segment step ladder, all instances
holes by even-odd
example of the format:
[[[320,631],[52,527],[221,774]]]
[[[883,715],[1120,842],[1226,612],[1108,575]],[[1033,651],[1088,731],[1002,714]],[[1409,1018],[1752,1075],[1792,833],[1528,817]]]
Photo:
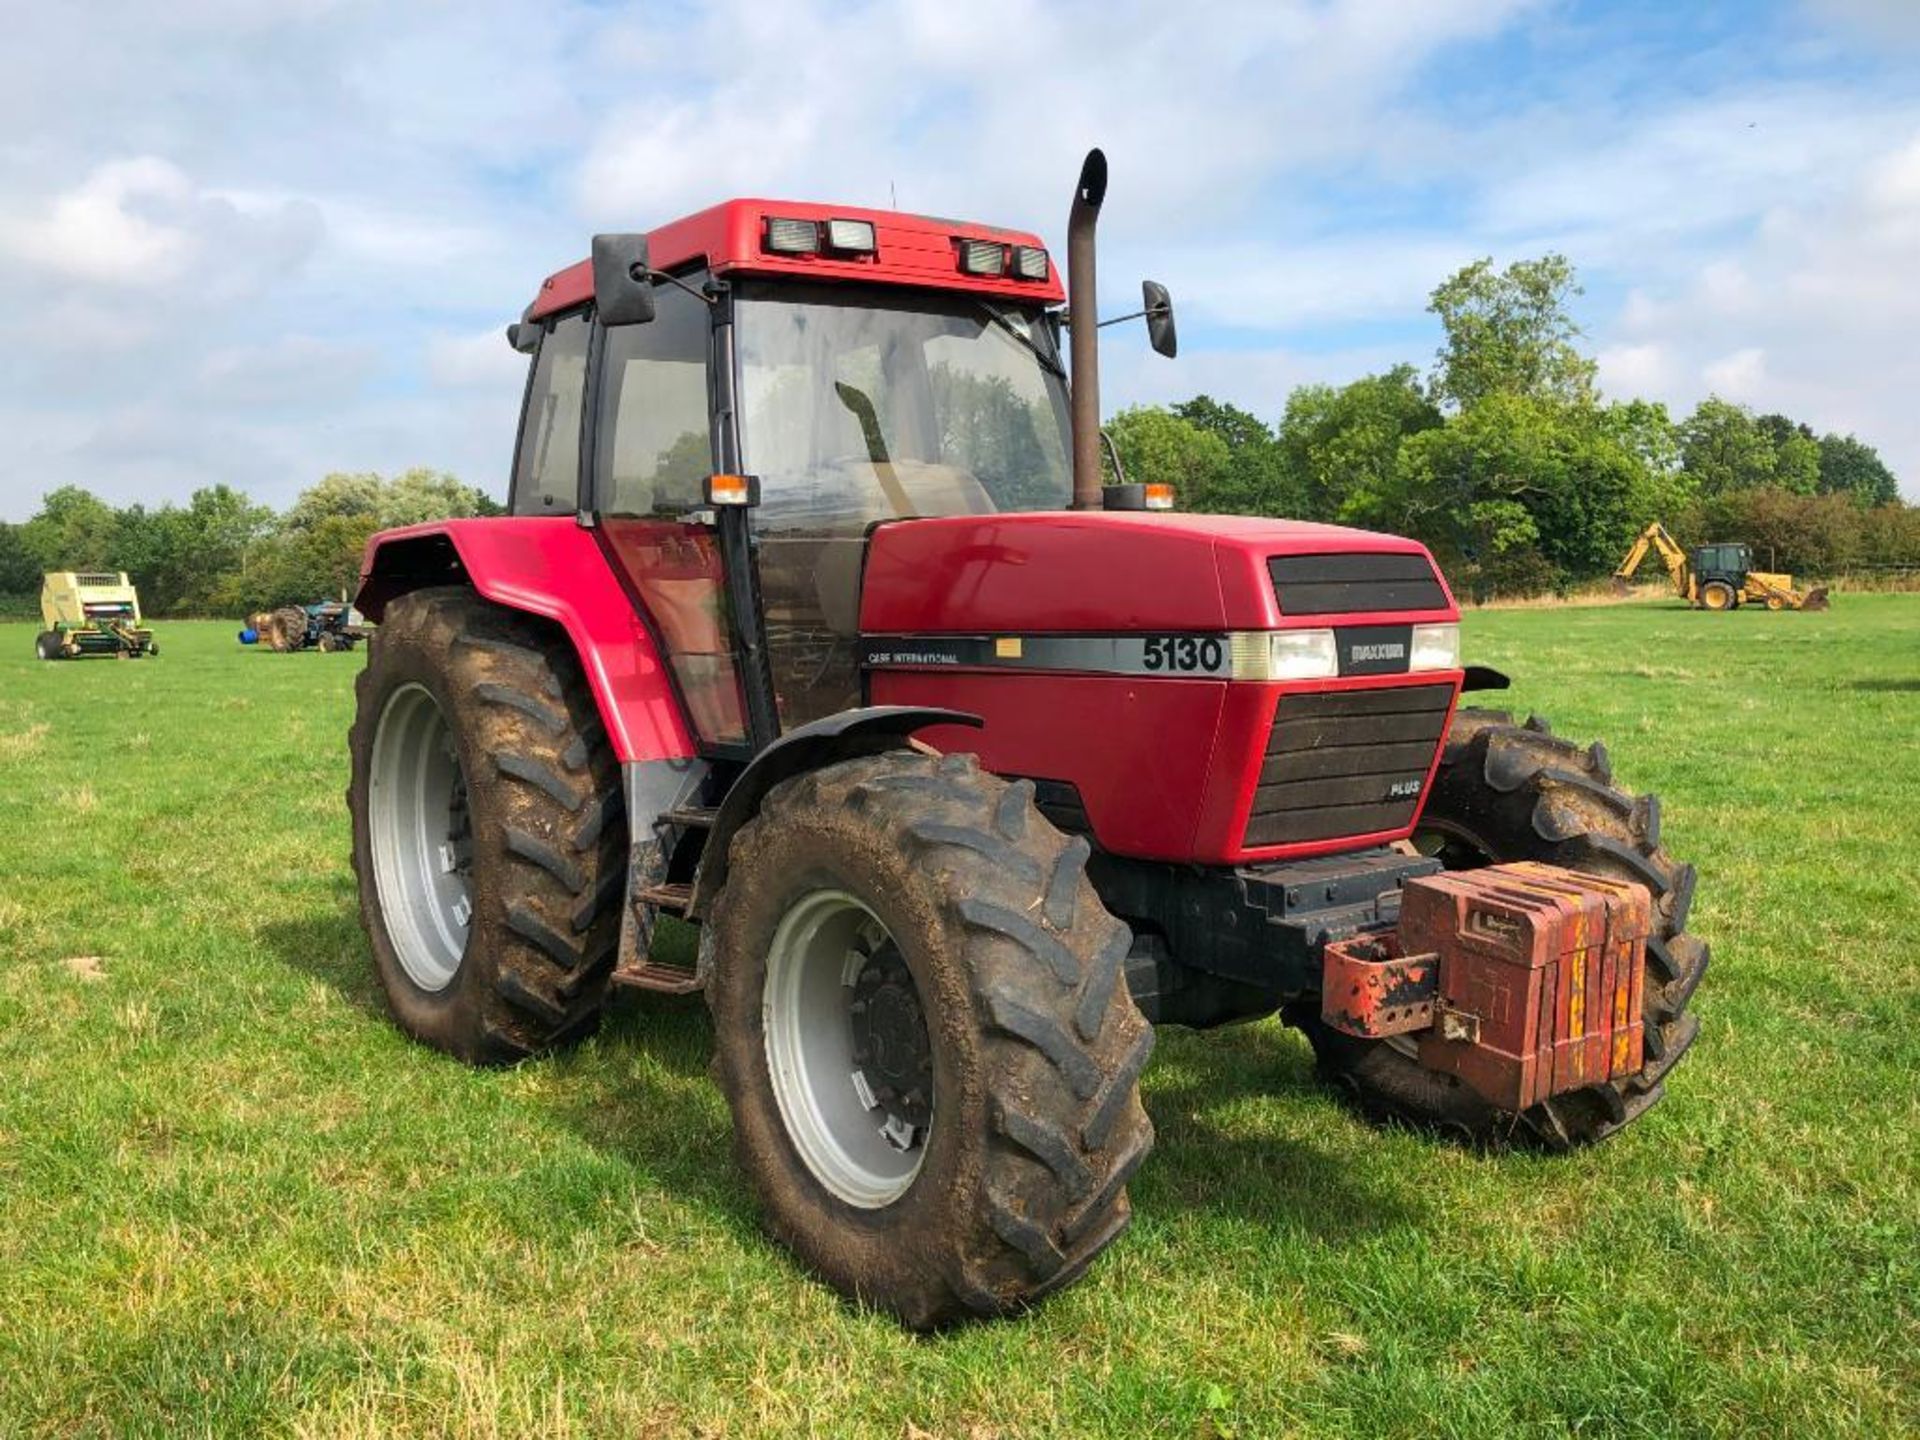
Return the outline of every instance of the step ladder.
[[[613,984],[665,994],[690,994],[702,988],[703,979],[694,969],[655,960],[649,952],[625,959],[611,974]],[[692,884],[661,881],[640,884],[630,892],[629,902],[637,906],[649,906],[657,912],[684,918],[693,902]],[[661,842],[659,853],[670,854],[683,834],[691,830],[711,830],[718,810],[706,807],[682,807],[662,813],[655,827]]]

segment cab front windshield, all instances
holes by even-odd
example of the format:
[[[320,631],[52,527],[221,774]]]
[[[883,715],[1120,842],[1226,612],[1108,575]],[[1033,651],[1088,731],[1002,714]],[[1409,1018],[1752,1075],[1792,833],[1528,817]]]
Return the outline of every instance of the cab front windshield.
[[[1064,508],[1070,497],[1065,385],[1050,326],[1040,312],[979,297],[885,287],[759,282],[742,285],[736,315],[743,464],[761,479],[763,498],[755,523],[759,529],[860,527],[879,519]]]
[[[871,525],[883,521],[1066,508],[1071,496],[1066,386],[1051,325],[1041,310],[983,297],[881,286],[758,281],[740,284],[735,315],[738,414],[743,468],[761,479],[761,502],[753,521],[780,717],[788,727],[860,702],[854,657],[862,547]]]

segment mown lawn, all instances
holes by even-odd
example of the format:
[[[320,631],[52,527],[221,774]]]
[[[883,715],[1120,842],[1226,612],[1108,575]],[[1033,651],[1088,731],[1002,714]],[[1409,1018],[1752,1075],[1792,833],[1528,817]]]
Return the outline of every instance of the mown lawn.
[[[1164,1037],[1146,1087],[1160,1147],[1135,1187],[1136,1225],[1082,1283],[1028,1319],[922,1340],[846,1307],[762,1240],[728,1157],[728,1117],[706,1078],[708,1022],[700,1004],[622,997],[604,1034],[573,1055],[477,1074],[406,1041],[385,1022],[356,917],[342,795],[354,658],[243,652],[226,624],[165,624],[156,663],[35,664],[30,626],[0,627],[0,1434],[659,1435],[1900,1434],[1920,1421],[1920,597],[1843,597],[1829,615],[1692,614],[1666,604],[1474,614],[1468,656],[1515,673],[1514,708],[1549,714],[1560,734],[1605,737],[1621,774],[1663,794],[1667,843],[1701,867],[1695,926],[1715,944],[1701,1040],[1660,1109],[1617,1141],[1572,1159],[1477,1155],[1366,1126],[1315,1086],[1304,1044],[1276,1024]]]

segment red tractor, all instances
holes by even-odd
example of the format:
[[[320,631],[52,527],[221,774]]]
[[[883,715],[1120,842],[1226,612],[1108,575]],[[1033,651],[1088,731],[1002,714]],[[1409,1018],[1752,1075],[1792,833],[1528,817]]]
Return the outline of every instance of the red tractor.
[[[531,361],[506,516],[407,527],[369,543],[357,605],[380,624],[359,686],[349,795],[363,918],[392,1013],[412,1035],[474,1063],[512,1062],[590,1032],[614,984],[707,996],[741,1164],[773,1232],[829,1283],[918,1327],[1016,1310],[1077,1277],[1129,1220],[1126,1186],[1154,1138],[1137,1087],[1157,1023],[1205,1027],[1278,1013],[1305,1032],[1324,1071],[1371,1111],[1473,1138],[1571,1147],[1607,1136],[1651,1107],[1697,1026],[1685,1009],[1708,953],[1685,929],[1694,873],[1660,848],[1658,802],[1616,789],[1606,755],[1457,699],[1507,681],[1460,661],[1457,605],[1421,544],[1310,523],[1169,513],[1161,486],[1105,484],[1100,465],[1093,240],[1107,169],[1096,151],[1081,174],[1069,230],[1070,307],[1053,258],[1034,235],[890,211],[736,199],[645,234],[596,235],[590,259],[550,276],[508,337]],[[697,964],[650,953],[662,913],[698,924]],[[1147,287],[1154,348],[1175,347],[1166,292]]]

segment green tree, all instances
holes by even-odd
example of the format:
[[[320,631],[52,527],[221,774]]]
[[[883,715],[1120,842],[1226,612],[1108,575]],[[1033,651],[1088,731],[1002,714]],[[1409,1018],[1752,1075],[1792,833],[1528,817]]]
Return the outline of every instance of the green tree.
[[[42,570],[116,570],[115,553],[119,530],[117,517],[112,507],[89,491],[77,486],[63,486],[45,495],[39,511],[22,526],[25,542]]]
[[[1852,435],[1827,434],[1819,439],[1819,465],[1818,488],[1822,493],[1846,494],[1862,505],[1885,505],[1898,500],[1898,484],[1893,472],[1885,465],[1875,448]]]
[[[1300,497],[1298,513],[1307,518],[1383,524],[1387,517],[1406,513],[1408,504],[1400,489],[1399,455],[1404,440],[1441,425],[1443,418],[1423,388],[1412,365],[1401,365],[1382,374],[1363,377],[1344,386],[1310,385],[1296,388],[1289,398],[1276,441],[1284,488]]]
[[[0,616],[37,616],[37,595],[41,582],[41,567],[27,541],[23,526],[0,522]]]
[[[1746,408],[1713,395],[1701,401],[1691,416],[1679,427],[1683,465],[1701,496],[1709,498],[1725,493],[1774,484],[1779,457],[1772,437]]]
[[[1225,441],[1230,457],[1228,473],[1218,490],[1219,508],[1252,515],[1292,516],[1304,513],[1306,495],[1285,466],[1274,432],[1251,413],[1203,394],[1170,407],[1176,416]]]
[[[1131,482],[1173,484],[1178,503],[1188,510],[1231,510],[1230,497],[1223,492],[1232,470],[1232,453],[1225,439],[1159,407],[1140,406],[1119,411],[1106,425]]]
[[[1431,293],[1429,311],[1438,316],[1446,334],[1433,374],[1433,395],[1461,411],[1493,395],[1517,395],[1583,405],[1594,399],[1596,364],[1577,347],[1581,331],[1568,308],[1581,291],[1573,265],[1561,254],[1550,253],[1536,260],[1516,262],[1497,272],[1490,257],[1460,269]]]
[[[328,474],[300,494],[283,518],[282,528],[292,530],[310,529],[330,516],[380,518],[386,493],[386,482],[377,474],[368,472],[354,473],[333,472]]]
[[[464,518],[501,513],[501,508],[482,491],[461,481],[451,474],[426,468],[413,468],[386,482],[379,495],[375,513],[384,528],[449,518]]]

